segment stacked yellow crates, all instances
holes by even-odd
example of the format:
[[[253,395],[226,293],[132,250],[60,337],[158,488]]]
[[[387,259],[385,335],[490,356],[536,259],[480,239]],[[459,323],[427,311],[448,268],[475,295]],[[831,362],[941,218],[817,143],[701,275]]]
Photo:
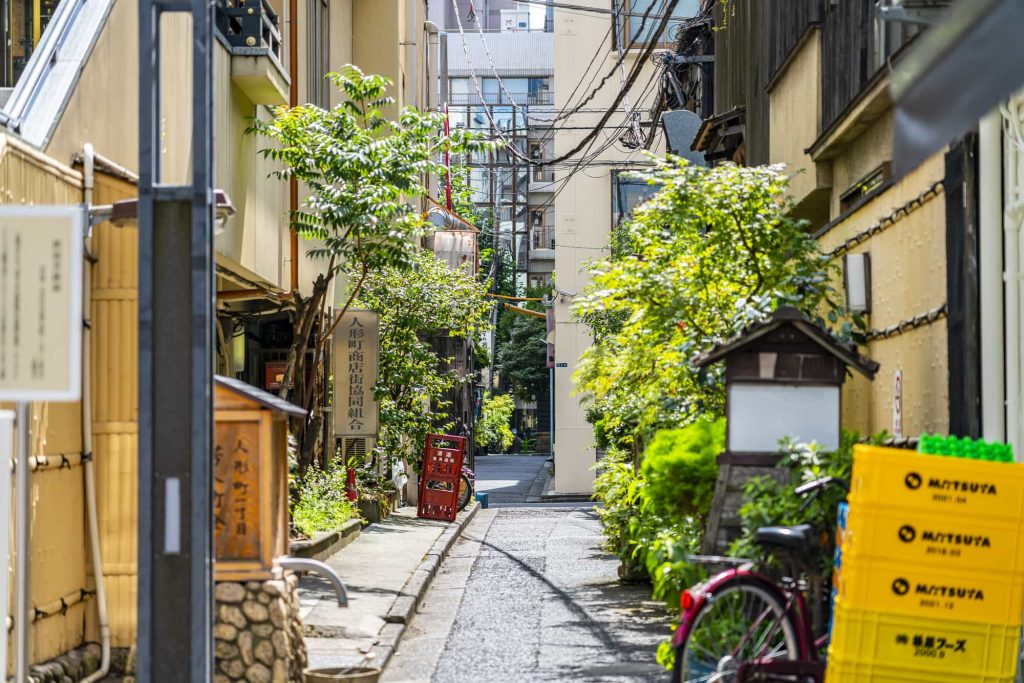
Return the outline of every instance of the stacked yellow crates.
[[[841,542],[841,562],[836,571],[833,623],[828,656],[827,683],[933,683],[955,681],[1012,682],[1015,676],[1024,596],[1024,540],[1020,523],[1024,516],[1024,465],[935,455],[869,446],[856,446],[848,512]]]

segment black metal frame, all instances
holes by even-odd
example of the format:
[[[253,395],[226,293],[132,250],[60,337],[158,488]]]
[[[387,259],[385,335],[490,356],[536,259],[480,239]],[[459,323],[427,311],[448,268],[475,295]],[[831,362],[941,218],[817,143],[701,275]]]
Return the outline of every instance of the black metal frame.
[[[213,398],[215,301],[213,155],[213,95],[214,5],[203,0],[141,0],[139,7],[139,421],[138,628],[137,677],[140,682],[210,681],[213,677],[212,634],[213,608]],[[161,185],[160,19],[164,13],[186,13],[192,16],[192,164],[190,185]]]

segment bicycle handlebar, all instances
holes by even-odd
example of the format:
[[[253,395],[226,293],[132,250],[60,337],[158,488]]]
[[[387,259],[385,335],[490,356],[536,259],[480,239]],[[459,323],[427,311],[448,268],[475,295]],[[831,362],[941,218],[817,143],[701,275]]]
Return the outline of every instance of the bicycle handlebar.
[[[847,493],[849,493],[849,486],[847,482],[842,479],[835,477],[824,477],[802,484],[794,489],[795,493],[801,496],[805,496],[811,494],[819,493],[830,486],[837,486]]]

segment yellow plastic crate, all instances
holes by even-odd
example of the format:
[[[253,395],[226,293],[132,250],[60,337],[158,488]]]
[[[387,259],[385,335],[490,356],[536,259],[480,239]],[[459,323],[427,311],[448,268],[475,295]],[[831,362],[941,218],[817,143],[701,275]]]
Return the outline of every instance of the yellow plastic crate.
[[[867,661],[830,660],[826,672],[825,683],[993,683],[1014,683],[1014,675],[1000,676],[972,675],[965,677],[951,673],[931,671],[927,672],[881,665]]]
[[[938,619],[1019,627],[1024,606],[1024,583],[1020,577],[1006,572],[963,572],[941,571],[926,563],[899,564],[848,556],[844,549],[836,596],[851,608],[901,614],[915,618]]]
[[[924,563],[937,569],[960,571],[982,570],[1024,575],[1024,532],[1019,521],[1002,518],[976,516],[966,513],[952,515],[885,505],[861,503],[850,507],[842,540],[842,557],[875,558],[895,563],[915,566]]]
[[[907,450],[858,445],[854,447],[854,463],[850,496],[851,510],[877,503],[896,505],[926,513],[999,517],[1016,521],[1024,518],[1024,465],[975,460],[935,455],[922,455]]]
[[[989,677],[993,680],[1012,679],[1016,670],[1016,659],[1020,630],[1019,626],[1004,626],[908,617],[902,615],[853,609],[840,600],[836,604],[829,650],[829,661],[870,662],[877,667],[897,669],[914,672],[939,673],[948,676],[943,680],[974,680],[978,677]]]

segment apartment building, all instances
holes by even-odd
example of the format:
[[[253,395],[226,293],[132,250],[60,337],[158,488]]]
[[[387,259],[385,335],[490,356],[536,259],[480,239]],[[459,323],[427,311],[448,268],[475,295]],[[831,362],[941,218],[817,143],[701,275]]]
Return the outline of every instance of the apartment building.
[[[588,263],[607,256],[608,239],[612,226],[629,214],[651,189],[623,174],[649,164],[642,152],[665,153],[664,134],[654,123],[664,65],[649,58],[646,48],[654,41],[653,51],[669,49],[681,23],[697,15],[700,9],[697,0],[679,0],[664,31],[657,32],[665,8],[673,6],[663,0],[623,0],[615,5],[618,11],[614,14],[604,0],[586,0],[576,3],[594,11],[554,9],[555,78],[559,86],[555,100],[556,110],[567,114],[556,126],[554,160],[585,144],[579,153],[555,167],[555,361],[554,378],[555,436],[555,491],[559,493],[591,492],[600,454],[572,378],[580,355],[593,342],[589,328],[572,317],[573,299],[589,282]],[[624,79],[641,60],[639,76],[620,100]],[[606,74],[610,79],[585,104],[581,104]],[[592,134],[609,109],[612,115],[596,134]],[[615,67],[622,54],[622,71]]]

